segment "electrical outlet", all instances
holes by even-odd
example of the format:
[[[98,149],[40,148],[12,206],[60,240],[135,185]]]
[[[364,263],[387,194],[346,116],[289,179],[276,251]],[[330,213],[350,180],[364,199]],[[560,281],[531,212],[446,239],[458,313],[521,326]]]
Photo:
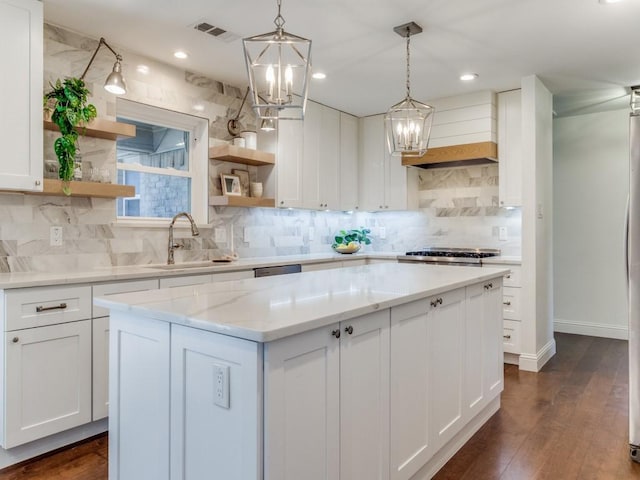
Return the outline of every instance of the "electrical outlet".
[[[380,239],[385,239],[386,237],[386,228],[384,227],[379,227],[378,230],[378,235]]]
[[[502,241],[507,241],[508,237],[507,228],[508,227],[503,226],[499,227],[499,240]]]
[[[214,234],[215,240],[213,240],[217,243],[226,243],[227,239],[227,232],[226,228],[215,228]]]
[[[50,246],[62,246],[63,244],[63,232],[62,227],[58,226],[54,226],[50,227]]]
[[[228,365],[214,364],[214,403],[219,406],[225,408],[230,408],[229,393],[229,388],[230,380],[229,378],[230,370]]]
[[[315,228],[313,227],[309,227],[308,232],[308,236],[309,242],[313,242],[314,240],[315,232]]]

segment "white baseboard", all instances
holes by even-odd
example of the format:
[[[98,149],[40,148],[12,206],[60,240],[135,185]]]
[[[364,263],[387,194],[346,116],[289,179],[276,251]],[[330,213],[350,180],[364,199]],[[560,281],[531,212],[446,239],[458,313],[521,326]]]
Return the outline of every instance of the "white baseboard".
[[[519,369],[527,371],[538,372],[545,365],[547,361],[555,355],[556,351],[556,346],[555,339],[551,339],[548,343],[543,346],[535,355],[529,354],[521,354],[519,360]]]
[[[572,321],[563,319],[556,319],[554,321],[554,331],[556,332],[592,336],[617,339],[628,340],[628,328],[626,325],[622,326],[618,325],[602,324],[587,322]]]

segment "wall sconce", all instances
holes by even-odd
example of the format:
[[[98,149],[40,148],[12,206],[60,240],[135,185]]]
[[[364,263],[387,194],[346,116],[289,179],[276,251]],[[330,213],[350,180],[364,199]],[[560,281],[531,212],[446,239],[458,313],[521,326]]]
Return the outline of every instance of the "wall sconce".
[[[122,68],[121,63],[122,59],[121,55],[114,51],[113,48],[108,45],[104,38],[100,37],[99,43],[88,64],[81,76],[80,79],[83,80],[94,60],[101,46],[104,45],[113,53],[116,58],[112,71],[107,78],[104,85],[105,90],[116,95],[121,95],[126,93],[126,84],[122,74]]]
[[[247,87],[247,90],[244,96],[240,107],[235,117],[229,120],[227,124],[227,128],[230,135],[234,137],[238,135],[240,131],[241,126],[239,122],[239,118],[248,95],[251,87]],[[274,118],[262,118],[260,126],[260,130],[268,132],[276,130],[277,122]],[[271,116],[271,113],[267,114]]]

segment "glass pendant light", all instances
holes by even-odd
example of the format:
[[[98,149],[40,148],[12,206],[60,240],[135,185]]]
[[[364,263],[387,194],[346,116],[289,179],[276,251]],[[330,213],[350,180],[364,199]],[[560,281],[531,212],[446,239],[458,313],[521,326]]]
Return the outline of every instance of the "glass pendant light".
[[[389,109],[385,115],[385,127],[387,142],[390,154],[394,156],[414,157],[421,156],[426,153],[435,109],[431,106],[412,99],[410,93],[410,36],[422,32],[422,27],[412,22],[394,28],[395,32],[406,38],[406,98]]]
[[[277,0],[278,13],[274,21],[276,27],[275,31],[243,39],[243,44],[254,110],[258,118],[278,120],[303,119],[306,105],[311,65],[310,57],[312,41],[283,31],[285,20],[281,15],[281,0]]]

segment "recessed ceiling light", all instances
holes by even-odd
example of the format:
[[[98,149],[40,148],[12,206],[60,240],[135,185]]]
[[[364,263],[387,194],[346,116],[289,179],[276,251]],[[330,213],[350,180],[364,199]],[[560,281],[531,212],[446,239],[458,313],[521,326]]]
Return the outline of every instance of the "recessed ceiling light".
[[[136,69],[137,71],[138,72],[145,75],[149,73],[150,71],[150,69],[147,65],[139,64]]]
[[[188,54],[184,51],[179,50],[174,52],[174,57],[180,59],[186,59],[188,58]]]
[[[321,72],[315,72],[317,73],[313,73],[312,76],[315,79],[324,79],[326,78],[326,74]]]
[[[599,3],[604,4],[610,4],[622,2],[624,0],[599,0]]]
[[[465,73],[460,76],[460,80],[465,81],[471,81],[477,79],[479,75],[475,73]]]
[[[204,105],[200,104],[194,104],[192,108],[196,111],[200,111],[198,112],[204,111],[205,108]]]

